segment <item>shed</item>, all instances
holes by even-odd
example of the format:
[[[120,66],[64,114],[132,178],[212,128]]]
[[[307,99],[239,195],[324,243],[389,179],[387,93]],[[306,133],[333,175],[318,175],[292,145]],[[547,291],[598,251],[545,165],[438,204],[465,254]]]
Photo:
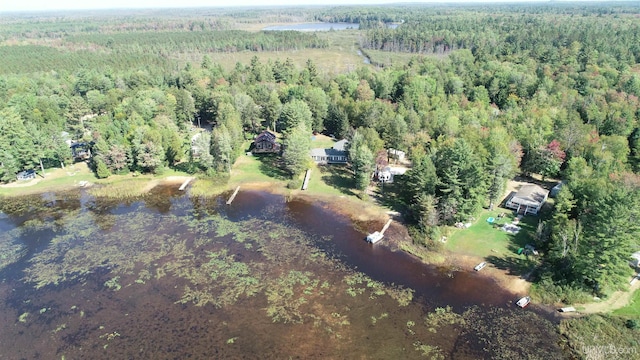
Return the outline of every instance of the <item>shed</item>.
[[[525,215],[530,214],[537,214],[542,206],[546,201],[548,197],[549,191],[535,184],[526,184],[521,186],[517,192],[510,195],[505,204],[506,207],[516,210],[517,213],[521,213]]]

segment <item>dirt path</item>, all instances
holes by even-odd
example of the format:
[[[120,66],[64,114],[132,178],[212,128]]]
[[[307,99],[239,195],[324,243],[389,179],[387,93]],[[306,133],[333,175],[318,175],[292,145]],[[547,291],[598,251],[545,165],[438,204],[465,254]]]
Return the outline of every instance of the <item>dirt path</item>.
[[[640,281],[635,281],[633,285],[626,291],[617,291],[612,294],[608,299],[602,301],[584,304],[578,304],[573,307],[578,307],[585,308],[579,311],[581,313],[587,313],[587,314],[608,312],[624,307],[629,304],[630,300],[636,290],[637,291],[640,287]]]

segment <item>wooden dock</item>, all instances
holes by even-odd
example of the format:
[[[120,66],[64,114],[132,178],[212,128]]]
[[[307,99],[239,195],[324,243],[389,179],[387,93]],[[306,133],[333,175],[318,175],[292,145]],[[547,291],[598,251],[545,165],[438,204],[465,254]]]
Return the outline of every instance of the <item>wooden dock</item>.
[[[306,190],[307,189],[310,178],[311,173],[311,169],[307,169],[306,172],[304,180],[302,187],[302,190]]]
[[[225,204],[230,205],[232,203],[240,189],[240,186],[237,186],[237,187],[232,195]]]
[[[380,232],[383,236],[385,232],[389,227],[392,222],[392,219],[389,219]]]
[[[193,180],[193,178],[189,178],[185,180],[182,184],[179,189],[179,191],[184,191],[189,183]]]

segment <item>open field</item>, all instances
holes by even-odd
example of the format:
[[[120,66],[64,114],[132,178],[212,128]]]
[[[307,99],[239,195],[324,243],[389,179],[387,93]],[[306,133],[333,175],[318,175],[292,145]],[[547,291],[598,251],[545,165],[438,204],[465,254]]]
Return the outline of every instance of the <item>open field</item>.
[[[357,41],[360,35],[357,30],[342,30],[329,33],[319,32],[317,33],[320,38],[325,39],[329,42],[329,46],[322,49],[308,49],[277,51],[267,51],[257,52],[253,51],[196,53],[181,53],[172,55],[182,63],[201,63],[204,55],[208,55],[214,63],[218,63],[227,71],[233,70],[237,62],[247,65],[255,55],[262,63],[278,60],[283,62],[289,57],[298,68],[305,68],[307,60],[312,59],[320,73],[335,75],[356,69],[364,64],[364,58],[357,53],[358,49]],[[258,24],[263,28],[272,24]]]

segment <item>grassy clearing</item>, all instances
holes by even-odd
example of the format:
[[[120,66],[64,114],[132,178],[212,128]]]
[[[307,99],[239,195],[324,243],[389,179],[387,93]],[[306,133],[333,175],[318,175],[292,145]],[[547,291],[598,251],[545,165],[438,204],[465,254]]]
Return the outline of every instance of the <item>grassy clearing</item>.
[[[229,189],[240,185],[249,183],[256,184],[260,183],[264,184],[268,183],[270,189],[274,189],[279,188],[283,189],[289,179],[288,174],[279,168],[278,164],[280,160],[280,156],[270,154],[250,155],[242,154],[236,161],[233,166],[231,173],[231,177],[203,178],[198,179],[193,185],[190,190],[191,195],[198,196],[209,196],[216,195]]]
[[[517,250],[523,247],[531,241],[531,236],[535,231],[538,222],[538,218],[534,216],[524,216],[518,225],[522,228],[516,235],[512,235],[500,229],[502,225],[512,222],[515,217],[512,211],[502,208],[492,211],[482,211],[477,220],[468,229],[454,229],[453,228],[445,247],[450,250],[476,256],[486,257],[491,256],[506,256],[516,254]],[[497,220],[492,225],[486,221],[490,216]],[[506,214],[502,219],[498,219],[500,213]]]
[[[46,169],[44,179],[40,175],[36,179],[25,182],[18,182],[0,186],[0,196],[19,196],[38,193],[63,190],[78,186],[80,181],[86,181],[93,182],[97,180],[93,173],[85,163],[78,163],[63,169]]]
[[[325,135],[319,134],[318,135],[314,135],[312,138],[311,144],[311,148],[332,148],[335,144],[336,140],[329,137]]]
[[[305,192],[312,194],[324,195],[356,197],[357,193],[355,189],[351,172],[346,165],[331,164],[333,165],[313,165],[311,177],[308,188]]]
[[[444,248],[451,251],[484,258],[497,267],[503,269],[508,269],[512,273],[521,275],[529,271],[536,262],[535,258],[528,258],[524,255],[517,255],[518,249],[522,248],[532,240],[532,236],[535,232],[539,218],[534,216],[524,216],[518,225],[521,229],[518,234],[512,235],[500,229],[502,225],[513,222],[515,216],[511,210],[499,208],[493,211],[483,210],[476,221],[468,229],[453,229]],[[496,220],[492,225],[485,220],[492,216]],[[500,213],[506,214],[503,218],[497,219]]]
[[[640,319],[640,290],[636,290],[633,295],[629,304],[622,308],[614,311],[613,314],[634,319]]]
[[[252,51],[230,52],[217,52],[207,53],[214,63],[218,63],[227,71],[233,70],[237,62],[247,65],[255,55],[263,63],[278,60],[283,62],[289,57],[299,69],[306,67],[307,60],[312,59],[320,73],[331,74],[338,74],[353,70],[364,65],[364,59],[357,54],[358,46],[357,44],[360,34],[357,30],[343,30],[331,32],[317,32],[318,36],[328,41],[329,46],[322,49],[308,49],[277,51],[270,51],[256,52]],[[180,53],[173,56],[182,63],[189,63],[201,64],[204,53]],[[268,24],[261,24],[263,28]]]

